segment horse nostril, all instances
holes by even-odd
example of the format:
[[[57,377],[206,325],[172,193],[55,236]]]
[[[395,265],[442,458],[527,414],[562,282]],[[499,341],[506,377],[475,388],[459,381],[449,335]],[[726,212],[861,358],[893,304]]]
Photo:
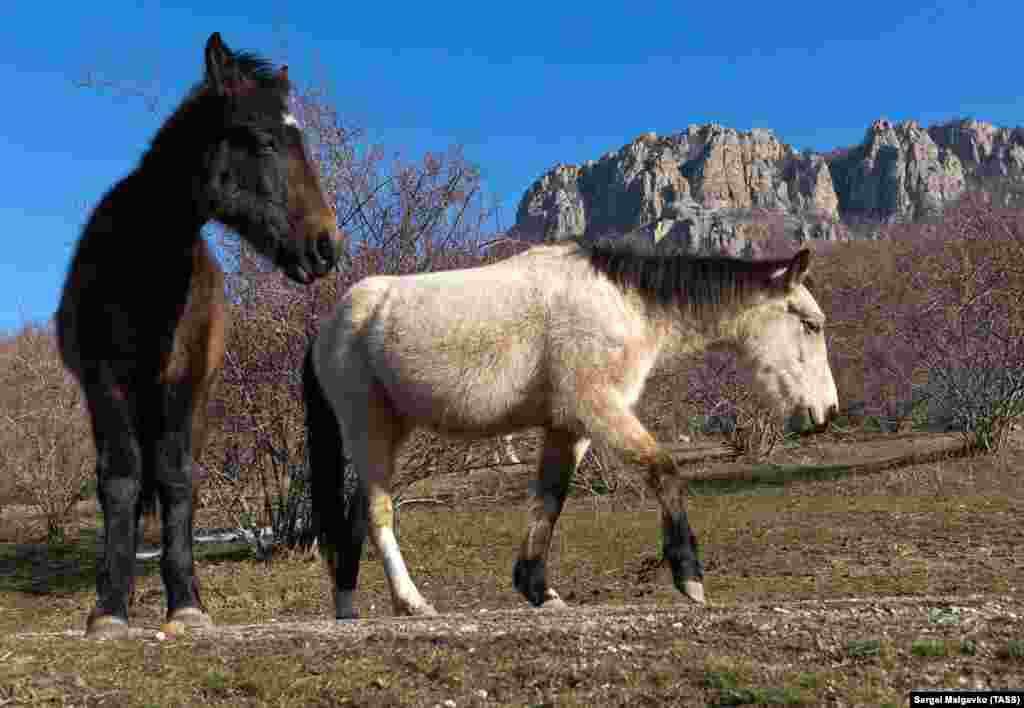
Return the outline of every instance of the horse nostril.
[[[838,418],[839,413],[838,404],[833,404],[828,409],[826,417],[826,421],[830,421]]]
[[[318,237],[316,242],[317,254],[322,261],[329,265],[333,265],[336,260],[336,254],[330,232],[326,228]]]

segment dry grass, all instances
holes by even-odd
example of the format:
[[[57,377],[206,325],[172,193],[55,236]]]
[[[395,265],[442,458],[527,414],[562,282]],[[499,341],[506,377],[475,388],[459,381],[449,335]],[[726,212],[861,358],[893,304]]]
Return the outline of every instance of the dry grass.
[[[0,550],[0,698],[21,705],[435,705],[449,699],[463,705],[725,705],[902,705],[911,686],[1019,685],[1024,678],[1024,663],[1018,659],[1024,605],[1015,599],[1024,585],[1024,534],[1017,523],[1024,500],[1018,448],[997,459],[955,459],[858,475],[850,447],[813,443],[781,454],[803,460],[804,474],[696,487],[689,506],[707,569],[707,592],[716,605],[703,611],[684,605],[658,561],[658,513],[636,500],[627,508],[590,495],[572,499],[555,538],[551,566],[553,584],[578,610],[562,620],[527,611],[511,587],[511,569],[524,527],[524,512],[494,506],[464,510],[415,507],[403,515],[402,542],[415,580],[444,616],[434,623],[393,621],[380,563],[365,562],[359,602],[367,620],[338,629],[325,622],[329,590],[317,563],[280,557],[270,565],[250,560],[240,550],[200,548],[199,563],[207,603],[222,630],[161,641],[154,639],[164,609],[157,565],[141,565],[134,623],[152,633],[149,639],[96,643],[66,633],[80,629],[93,597],[95,509],[84,509],[70,543],[49,548],[25,542],[31,520],[3,521]],[[822,474],[827,465],[846,465],[853,474]],[[877,438],[872,444],[896,450],[894,438]]]

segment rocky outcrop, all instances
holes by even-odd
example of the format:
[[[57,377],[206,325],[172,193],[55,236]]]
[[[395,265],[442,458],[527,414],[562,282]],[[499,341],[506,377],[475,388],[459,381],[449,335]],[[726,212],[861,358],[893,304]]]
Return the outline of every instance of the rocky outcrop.
[[[988,123],[971,119],[965,119],[934,126],[928,129],[928,134],[937,145],[955,154],[969,176],[978,178],[991,177],[1021,178],[1024,174],[1024,128],[1000,128]]]
[[[676,135],[660,137],[652,133],[643,134],[618,151],[580,166],[557,165],[528,189],[518,208],[516,229],[520,236],[540,240],[556,240],[576,237],[597,238],[605,235],[637,232],[659,242],[666,239],[693,251],[755,255],[774,227],[783,229],[795,238],[835,238],[839,200],[832,187],[828,164],[820,155],[801,154],[777,140],[770,131],[758,129],[744,134],[715,124],[691,127]],[[765,220],[764,215],[772,213],[774,220]]]
[[[714,124],[689,127],[686,131],[666,137],[645,133],[620,149],[580,165],[557,165],[527,189],[519,204],[516,226],[517,235],[538,241],[632,233],[659,243],[665,240],[694,252],[723,252],[738,255],[757,255],[768,240],[780,234],[798,242],[814,239],[834,240],[848,233],[842,222],[882,222],[921,218],[937,212],[964,192],[969,177],[1024,177],[1024,129],[1003,129],[973,120],[953,122],[923,130],[914,120],[896,124],[880,118],[870,126],[861,145],[823,155],[795,150],[764,129],[741,132]]]
[[[880,118],[868,128],[863,144],[828,162],[840,202],[840,210],[844,218],[882,222],[920,218],[939,212],[945,203],[959,197],[965,189],[965,173],[961,162],[954,151],[936,144],[928,133],[914,121],[895,124]]]

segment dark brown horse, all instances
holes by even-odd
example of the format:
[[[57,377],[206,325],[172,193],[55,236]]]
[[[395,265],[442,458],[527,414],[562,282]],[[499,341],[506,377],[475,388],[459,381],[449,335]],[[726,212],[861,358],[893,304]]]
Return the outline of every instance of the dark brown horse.
[[[201,599],[192,556],[192,463],[204,447],[207,401],[223,360],[227,322],[223,274],[200,233],[203,225],[213,219],[233,229],[294,280],[307,285],[333,268],[340,253],[338,225],[287,105],[290,88],[286,67],[276,70],[258,56],[229,50],[215,32],[205,47],[205,74],[159,131],[137,169],[113,187],[93,211],[71,265],[56,318],[61,357],[82,386],[89,407],[97,455],[98,496],[104,516],[105,542],[97,574],[97,604],[87,620],[86,635],[119,636],[127,632],[140,513],[153,497],[160,501],[163,549],[161,572],[167,595],[167,618],[190,626],[211,623]]]

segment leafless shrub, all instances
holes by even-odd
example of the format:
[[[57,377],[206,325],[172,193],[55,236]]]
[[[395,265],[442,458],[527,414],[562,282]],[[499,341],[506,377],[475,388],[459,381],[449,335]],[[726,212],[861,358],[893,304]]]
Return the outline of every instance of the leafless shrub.
[[[784,432],[774,412],[766,408],[751,386],[750,377],[742,369],[736,356],[730,352],[709,352],[698,361],[694,361],[686,394],[692,405],[704,412],[706,426],[713,421],[720,423],[716,429],[724,433],[725,441],[738,455],[753,460],[760,460],[768,458],[783,437]]]
[[[308,92],[293,97],[293,112],[304,129],[311,154],[318,164],[348,240],[340,271],[305,289],[287,283],[252,254],[247,245],[228,233],[219,237],[228,266],[235,319],[216,407],[223,411],[221,435],[213,453],[215,471],[209,498],[242,527],[271,526],[279,543],[290,546],[311,542],[300,368],[306,347],[344,290],[362,278],[378,274],[402,274],[480,265],[517,250],[517,244],[496,239],[485,231],[495,212],[485,203],[479,171],[465,160],[457,147],[410,162],[367,143],[362,130],[345,123],[320,93]],[[418,432],[406,446],[393,485],[397,502],[408,485],[426,476],[460,468],[475,450],[501,454],[496,440],[471,444],[451,441]]]
[[[920,225],[903,233],[905,247],[899,251],[904,273],[913,294],[897,311],[900,336],[919,358],[917,399],[925,401],[933,416],[940,416],[963,435],[967,445],[982,453],[998,451],[1015,419],[1024,414],[1024,313],[1020,305],[1024,290],[1024,214],[994,206],[983,195],[969,194],[935,224]]]
[[[898,334],[899,322],[896,313],[901,304],[913,295],[896,251],[902,247],[900,240],[858,241],[818,246],[812,269],[812,291],[828,318],[826,334],[831,366],[838,390],[841,411],[849,421],[859,424],[875,419],[890,429],[897,429],[904,421],[910,410],[903,403],[912,399],[914,375],[919,363],[917,352]]]
[[[45,519],[47,541],[53,543],[63,541],[73,508],[88,492],[94,466],[94,455],[88,420],[78,384],[65,369],[58,355],[53,333],[43,328],[27,327],[6,343],[0,358],[0,385],[3,413],[0,417],[0,476],[7,480],[9,497],[38,508]]]

